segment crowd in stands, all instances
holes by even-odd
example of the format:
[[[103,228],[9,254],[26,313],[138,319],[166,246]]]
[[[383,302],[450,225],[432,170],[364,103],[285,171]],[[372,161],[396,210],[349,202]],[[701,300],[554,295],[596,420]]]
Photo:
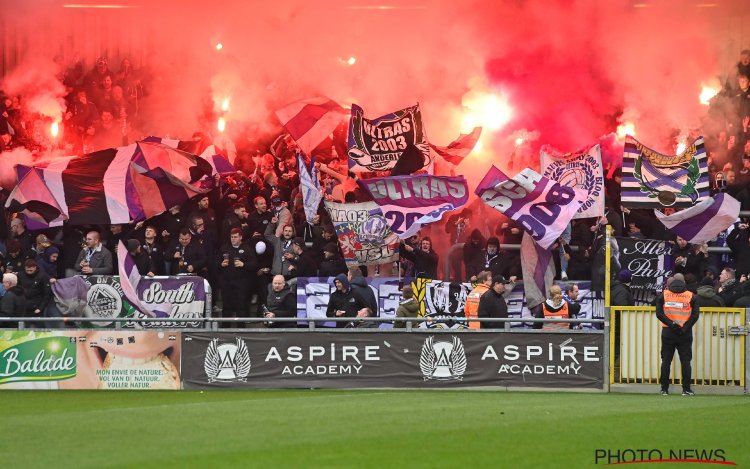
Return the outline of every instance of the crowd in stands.
[[[354,317],[358,327],[368,327],[367,317],[379,315],[377,302],[367,296],[366,277],[384,275],[476,282],[480,277],[505,284],[522,276],[519,250],[505,245],[520,245],[523,228],[478,200],[402,242],[400,262],[388,267],[371,265],[349,270],[344,262],[331,219],[322,204],[312,225],[306,221],[301,195],[295,144],[280,132],[262,139],[242,138],[235,164],[237,173],[223,177],[213,190],[154,218],[136,223],[101,226],[69,226],[31,231],[17,214],[3,213],[0,219],[0,269],[4,273],[0,315],[40,315],[51,300],[50,284],[69,275],[117,275],[117,245],[123,241],[142,275],[197,275],[207,279],[215,293],[215,309],[225,317],[291,317],[296,315],[296,277],[333,277],[336,290],[331,296],[329,315]],[[691,245],[668,230],[649,211],[624,209],[620,203],[620,170],[606,172],[606,216],[599,218],[575,220],[553,248],[558,280],[592,280],[594,289],[601,289],[604,258],[604,225],[611,225],[618,236],[664,240],[674,244],[675,271],[684,274],[687,282],[708,305],[750,305],[750,229],[745,218],[707,245]],[[111,71],[109,61],[102,56],[88,72],[78,64],[61,70],[60,79],[67,89],[63,144],[73,154],[123,145],[145,135],[135,136],[154,83],[148,71],[136,71],[128,59],[121,60],[118,71]],[[712,192],[724,191],[739,199],[745,211],[750,209],[750,51],[742,51],[736,78],[713,100],[703,127],[710,160]],[[25,113],[23,96],[6,96],[0,107],[0,152],[19,146],[42,151],[50,145],[49,137],[39,130],[45,119]],[[326,200],[349,202],[368,200],[347,168],[340,133],[327,150],[316,156]],[[400,317],[410,317],[415,303],[411,289],[404,288]],[[208,126],[192,135],[198,146],[210,141]],[[622,290],[630,280],[626,271],[614,279],[613,289]],[[709,253],[708,246],[728,247],[732,253]],[[554,294],[556,303],[562,291]]]

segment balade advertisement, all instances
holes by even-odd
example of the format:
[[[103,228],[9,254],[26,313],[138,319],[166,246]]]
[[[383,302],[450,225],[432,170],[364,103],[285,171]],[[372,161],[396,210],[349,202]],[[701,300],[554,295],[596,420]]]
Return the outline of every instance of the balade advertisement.
[[[182,378],[184,388],[230,387],[235,388],[304,388],[409,387],[450,388],[476,386],[497,386],[601,389],[603,385],[603,335],[596,333],[497,333],[453,334],[449,333],[244,333],[183,334]]]

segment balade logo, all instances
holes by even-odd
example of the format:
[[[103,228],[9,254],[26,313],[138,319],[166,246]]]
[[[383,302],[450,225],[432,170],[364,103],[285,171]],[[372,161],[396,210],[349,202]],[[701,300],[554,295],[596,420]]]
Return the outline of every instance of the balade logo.
[[[217,338],[213,338],[206,351],[204,362],[204,369],[209,383],[216,382],[226,382],[245,381],[250,371],[251,363],[248,349],[244,341],[238,337],[234,343],[224,343],[219,346]]]
[[[12,382],[35,381],[55,381],[68,379],[76,376],[76,343],[71,341],[66,337],[48,337],[18,343],[4,349],[0,354],[0,384]],[[4,346],[0,342],[0,349]]]
[[[467,361],[463,345],[460,339],[456,336],[452,336],[452,341],[435,341],[433,336],[429,336],[425,341],[422,347],[420,359],[420,368],[422,372],[424,380],[432,379],[439,380],[450,380],[454,379],[461,380],[466,369]]]

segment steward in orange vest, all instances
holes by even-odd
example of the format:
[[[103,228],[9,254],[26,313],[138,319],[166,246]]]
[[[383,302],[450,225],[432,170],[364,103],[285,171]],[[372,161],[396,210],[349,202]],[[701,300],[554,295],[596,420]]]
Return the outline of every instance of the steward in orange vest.
[[[482,271],[477,276],[477,284],[467,297],[465,305],[465,317],[468,319],[474,319],[478,318],[478,313],[481,296],[489,290],[492,283],[492,274],[488,271]],[[480,323],[476,321],[472,321],[468,323],[470,329],[480,329]]]
[[[682,274],[675,274],[664,294],[656,299],[656,316],[662,324],[662,344],[661,355],[662,359],[660,381],[662,394],[668,394],[670,369],[675,350],[679,353],[682,371],[682,381],[683,395],[693,395],[691,388],[691,375],[692,345],[693,341],[692,328],[699,318],[699,307],[696,295],[686,289],[686,283]]]

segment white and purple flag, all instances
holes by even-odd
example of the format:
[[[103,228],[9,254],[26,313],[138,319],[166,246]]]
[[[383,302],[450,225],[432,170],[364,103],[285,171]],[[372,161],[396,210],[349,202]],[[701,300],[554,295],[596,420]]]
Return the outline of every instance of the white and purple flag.
[[[694,206],[668,216],[654,209],[656,216],[672,233],[681,237],[691,243],[700,244],[713,240],[720,233],[729,227],[737,220],[740,210],[740,203],[730,195],[724,193],[720,193],[711,198],[705,199]]]
[[[558,238],[586,199],[588,195],[579,189],[566,186],[542,176],[530,168],[525,169],[512,178],[508,178],[498,167],[492,166],[475,191],[486,204],[520,223],[540,247],[547,249]]]
[[[138,286],[142,277],[138,271],[137,267],[133,258],[128,252],[123,242],[119,241],[117,249],[118,269],[120,283],[124,296],[132,306],[140,312],[151,317],[168,317],[171,309],[171,304],[147,305],[140,300],[138,293]]]
[[[311,158],[311,163],[308,169],[302,156],[298,154],[298,164],[300,180],[300,187],[302,195],[305,214],[306,219],[309,224],[314,224],[313,220],[317,213],[320,203],[323,198],[319,179],[319,171],[315,164],[314,158]]]
[[[524,233],[521,245],[521,252],[522,274],[527,307],[532,308],[542,303],[546,300],[548,288],[552,285],[555,272],[554,264],[551,251],[539,246],[528,233]]]
[[[368,179],[359,181],[363,188],[369,192],[375,202],[380,206],[384,216],[393,232],[401,239],[405,239],[417,233],[422,226],[440,220],[445,213],[458,209],[465,205],[468,200],[469,191],[467,182],[462,176],[452,177],[424,175],[411,175]]]

